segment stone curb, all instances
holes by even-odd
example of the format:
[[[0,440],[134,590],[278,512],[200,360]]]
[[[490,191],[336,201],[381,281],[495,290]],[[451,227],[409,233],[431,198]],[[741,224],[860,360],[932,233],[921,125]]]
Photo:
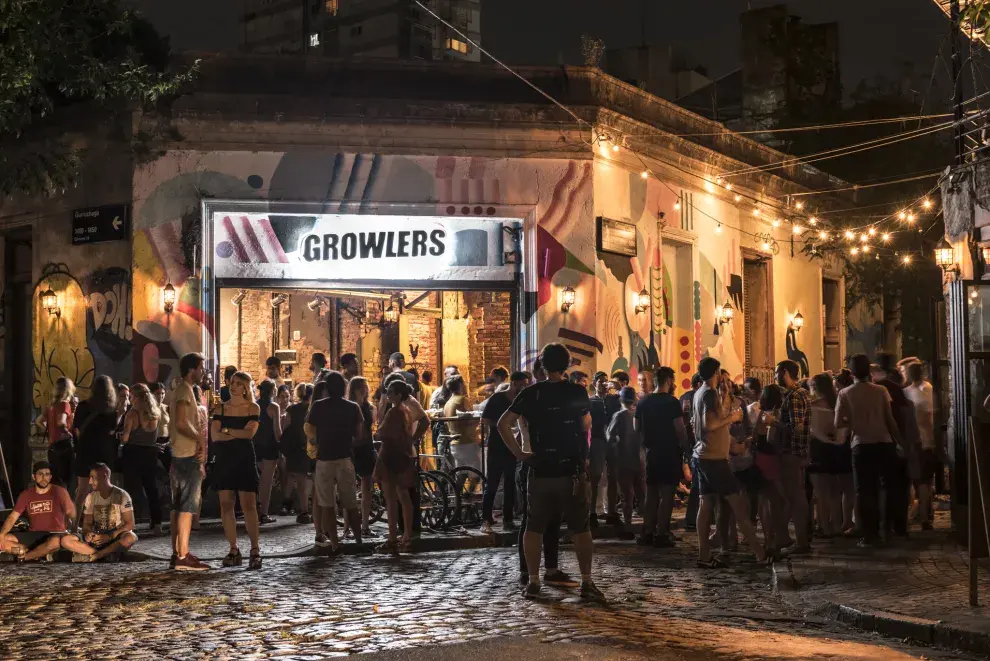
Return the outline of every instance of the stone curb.
[[[773,592],[790,603],[808,611],[810,615],[820,616],[864,630],[895,638],[906,638],[925,644],[945,648],[970,652],[985,656],[990,652],[990,633],[979,632],[947,625],[943,621],[918,618],[885,611],[879,611],[839,604],[826,599],[815,599],[813,590],[805,590],[795,576],[790,561],[773,563]]]

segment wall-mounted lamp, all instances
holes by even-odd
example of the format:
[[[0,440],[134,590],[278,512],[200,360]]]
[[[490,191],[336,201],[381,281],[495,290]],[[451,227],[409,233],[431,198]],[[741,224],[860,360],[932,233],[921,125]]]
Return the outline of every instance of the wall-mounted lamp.
[[[383,311],[382,318],[385,323],[396,323],[399,318],[399,313],[398,309],[391,302],[388,307]]]
[[[289,296],[283,293],[275,295],[271,300],[271,306],[274,308],[278,308],[289,300]]]
[[[573,288],[568,286],[561,291],[560,298],[561,312],[565,313],[569,312],[570,308],[576,303],[576,292]]]
[[[804,319],[800,312],[798,312],[791,318],[789,326],[796,331],[800,331],[803,327],[804,323]]]
[[[649,293],[645,287],[636,297],[636,301],[635,312],[638,314],[646,312],[650,308],[651,298]]]
[[[163,309],[167,315],[173,311],[176,300],[176,290],[170,280],[162,290]]]
[[[730,303],[727,300],[724,305],[718,308],[718,322],[720,326],[731,322],[734,316],[734,310]]]
[[[246,290],[241,290],[231,298],[231,304],[235,306],[240,306],[243,301],[246,297]]]
[[[959,274],[959,266],[955,263],[954,248],[947,241],[944,236],[936,246],[934,254],[936,264],[946,273],[950,272]]]
[[[50,316],[54,316],[60,319],[61,313],[56,293],[50,287],[40,295],[41,304],[48,312]]]

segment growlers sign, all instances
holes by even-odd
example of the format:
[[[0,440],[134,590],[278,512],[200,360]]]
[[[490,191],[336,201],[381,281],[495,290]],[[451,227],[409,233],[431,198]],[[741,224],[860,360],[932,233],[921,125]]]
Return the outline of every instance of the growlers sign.
[[[503,224],[516,225],[514,220],[427,216],[397,216],[337,214],[306,215],[213,211],[213,270],[217,278],[273,278],[299,280],[501,280],[514,278],[514,267],[503,265]]]

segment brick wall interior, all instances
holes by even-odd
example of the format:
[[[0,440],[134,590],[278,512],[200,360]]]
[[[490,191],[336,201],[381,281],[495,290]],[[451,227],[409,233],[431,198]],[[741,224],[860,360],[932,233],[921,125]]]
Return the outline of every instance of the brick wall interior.
[[[286,292],[290,299],[278,309],[279,349],[294,349],[297,353],[297,364],[284,366],[285,377],[297,382],[310,379],[309,365],[313,352],[325,352],[336,367],[340,354],[352,352],[359,356],[361,373],[369,379],[373,391],[379,385],[381,368],[386,365],[389,354],[397,350],[405,354],[407,363],[420,371],[433,370],[436,385],[444,367],[441,328],[444,319],[468,319],[469,359],[468,376],[472,391],[484,384],[485,377],[497,366],[511,367],[511,298],[508,292],[434,292],[404,312],[405,346],[400,347],[398,327],[385,327],[380,342],[375,334],[371,343],[361,335],[361,320],[370,306],[372,319],[378,318],[379,301],[360,297],[324,297],[324,303],[311,310],[307,305],[316,299],[317,291]],[[223,290],[220,300],[226,303],[221,309],[221,315],[230,315],[229,322],[221,324],[229,331],[220,340],[220,366],[233,365],[259,379],[263,376],[265,359],[272,355],[275,325],[271,300],[276,290],[247,290],[241,305],[239,325],[237,307],[228,303],[237,290]],[[406,292],[408,304],[423,292]]]

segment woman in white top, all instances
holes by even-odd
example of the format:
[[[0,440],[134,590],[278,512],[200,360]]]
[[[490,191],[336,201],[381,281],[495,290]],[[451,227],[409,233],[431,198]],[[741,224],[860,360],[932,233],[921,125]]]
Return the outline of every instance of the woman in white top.
[[[852,498],[852,493],[845,493],[843,477],[851,474],[851,456],[848,447],[846,430],[835,430],[834,421],[837,396],[831,376],[822,372],[811,379],[811,390],[814,398],[810,405],[811,461],[809,473],[814,491],[818,526],[826,537],[839,536],[844,530],[843,497]]]

